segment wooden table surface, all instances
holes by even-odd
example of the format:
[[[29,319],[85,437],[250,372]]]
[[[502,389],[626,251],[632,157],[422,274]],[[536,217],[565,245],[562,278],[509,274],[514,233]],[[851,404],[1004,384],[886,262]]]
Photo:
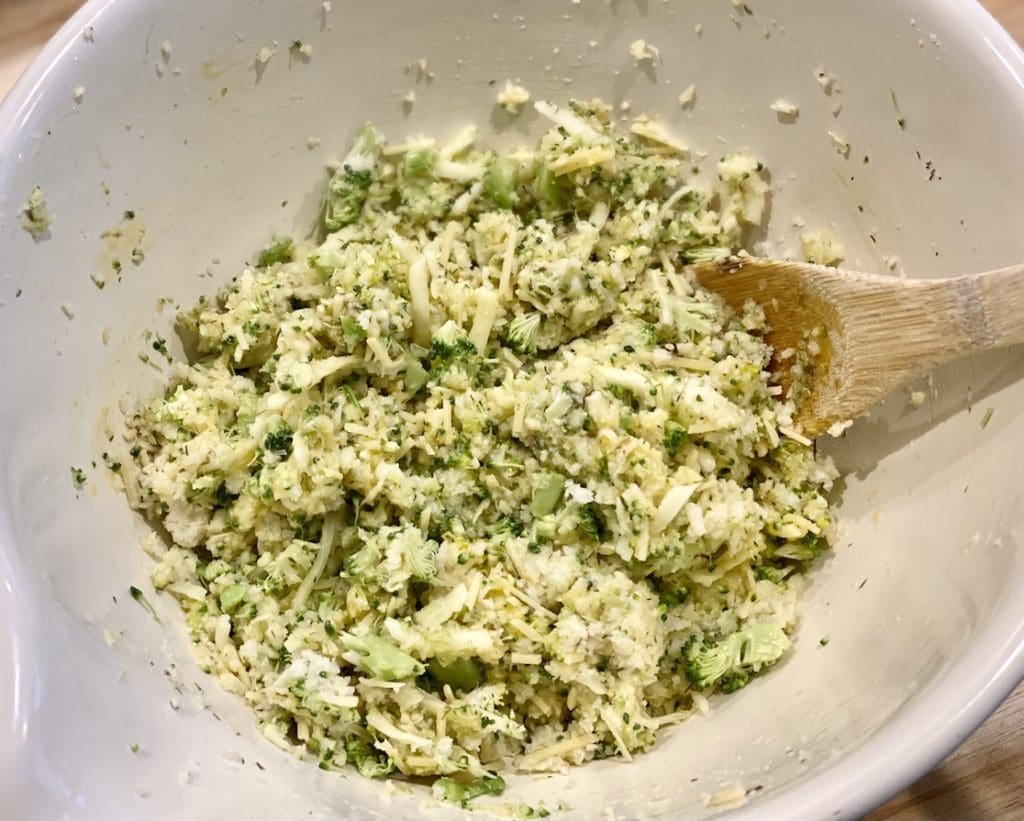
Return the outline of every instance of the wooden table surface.
[[[869,816],[867,821],[938,821],[942,819],[1024,819],[1024,687],[1023,683],[970,739],[933,771]],[[80,4],[83,0],[0,0],[0,99],[4,95],[48,38]],[[1019,40],[1024,41],[1024,0],[983,0],[984,4]]]

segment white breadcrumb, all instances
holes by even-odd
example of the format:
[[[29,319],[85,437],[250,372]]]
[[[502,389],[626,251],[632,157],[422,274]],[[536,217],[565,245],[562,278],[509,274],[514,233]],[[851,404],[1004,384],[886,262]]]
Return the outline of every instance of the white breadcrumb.
[[[81,103],[83,99],[86,92],[86,88],[84,85],[76,87],[73,91],[73,98],[76,103]]]
[[[34,239],[38,240],[46,233],[53,222],[54,216],[48,209],[44,193],[41,187],[37,186],[32,189],[25,204],[20,211],[22,227],[31,234]]]
[[[306,144],[307,148],[311,150],[319,146],[321,142],[321,138],[313,136],[309,136],[306,140]]]
[[[830,140],[837,153],[846,158],[850,156],[851,146],[849,142],[834,131],[830,130],[827,133]]]
[[[845,250],[840,240],[829,228],[800,234],[801,247],[806,260],[816,264],[832,266],[836,265],[845,258]]]
[[[634,60],[638,65],[646,63],[648,64],[656,62],[660,59],[660,52],[658,48],[642,39],[637,39],[630,44],[629,51]]]
[[[826,94],[831,94],[835,88],[836,80],[835,75],[829,72],[823,67],[815,68],[814,76],[819,85]]]
[[[678,97],[678,101],[681,107],[686,108],[690,107],[694,104],[696,97],[696,90],[694,84],[689,84]]]
[[[746,803],[746,790],[741,784],[736,784],[720,789],[713,794],[705,796],[705,802],[708,807],[717,808],[736,808]]]
[[[506,80],[505,86],[498,94],[495,102],[508,113],[513,115],[518,114],[521,109],[530,99],[530,95],[527,89],[518,84],[514,84],[511,80]]]
[[[834,438],[838,438],[853,425],[853,420],[846,420],[832,424],[827,430],[828,435]]]
[[[256,55],[256,63],[260,66],[266,65],[276,54],[276,49],[270,46],[263,46],[258,51]]]
[[[686,154],[689,150],[687,145],[668,131],[664,125],[645,116],[641,116],[635,119],[631,125],[630,129],[632,133],[654,143],[656,148],[668,150],[673,153]]]
[[[782,116],[795,119],[799,113],[799,107],[793,103],[784,99],[780,98],[770,105],[771,110]]]
[[[921,390],[915,390],[910,393],[908,402],[912,407],[917,408],[921,407],[924,403],[926,398],[925,392]]]

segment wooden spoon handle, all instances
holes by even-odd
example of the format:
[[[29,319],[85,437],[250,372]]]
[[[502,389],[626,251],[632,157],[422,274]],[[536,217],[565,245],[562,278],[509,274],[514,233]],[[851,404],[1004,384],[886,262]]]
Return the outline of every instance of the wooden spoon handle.
[[[962,296],[962,306],[972,351],[1024,343],[1024,265],[1014,265],[979,275],[957,278],[958,291]]]

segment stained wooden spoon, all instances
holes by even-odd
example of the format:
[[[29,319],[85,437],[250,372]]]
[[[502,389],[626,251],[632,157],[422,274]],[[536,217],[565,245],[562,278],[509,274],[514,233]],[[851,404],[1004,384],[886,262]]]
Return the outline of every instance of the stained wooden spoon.
[[[765,338],[774,347],[776,372],[785,391],[798,403],[796,421],[806,436],[820,435],[834,424],[861,416],[894,388],[928,372],[937,365],[969,353],[1024,343],[1024,265],[947,279],[913,280],[844,270],[805,263],[739,257],[721,262],[692,266],[699,283],[719,294],[737,311],[750,299],[763,306],[770,329]],[[795,379],[792,364],[800,359],[806,366],[804,374]]]

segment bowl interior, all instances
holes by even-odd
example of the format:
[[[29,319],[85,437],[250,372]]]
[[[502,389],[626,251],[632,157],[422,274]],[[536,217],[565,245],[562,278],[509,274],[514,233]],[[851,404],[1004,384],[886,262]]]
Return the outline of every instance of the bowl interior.
[[[314,220],[328,160],[342,153],[355,127],[370,119],[392,140],[477,123],[485,141],[502,145],[531,139],[543,127],[530,108],[514,119],[495,107],[495,94],[508,77],[522,82],[536,99],[603,98],[623,113],[654,115],[689,142],[698,159],[741,147],[759,154],[771,170],[774,192],[764,254],[795,254],[800,227],[834,227],[846,245],[848,267],[883,272],[894,257],[908,276],[941,276],[1009,264],[1023,257],[1024,167],[1012,161],[1024,140],[1024,94],[1019,51],[975,3],[876,0],[830,5],[787,0],[766,4],[626,2],[406,3],[93,0],[57,38],[4,106],[0,128],[0,346],[5,350],[0,425],[0,768],[16,817],[262,818],[414,813],[424,798],[297,762],[259,737],[244,707],[194,667],[174,602],[152,595],[161,626],[128,597],[129,584],[146,588],[149,562],[137,545],[147,531],[105,479],[100,453],[119,447],[106,436],[126,398],[154,391],[162,377],[141,359],[150,329],[171,339],[174,310],[225,284],[274,232],[306,232]],[[760,818],[858,813],[918,775],[975,726],[1019,677],[1024,596],[1019,451],[1024,440],[1024,357],[1019,349],[966,360],[919,385],[927,401],[914,410],[903,391],[828,447],[848,476],[841,506],[842,539],[809,582],[795,654],[777,670],[675,730],[632,766],[608,760],[548,779],[511,778],[509,805],[568,806],[571,815],[704,817],[706,796],[736,783],[750,792],[746,811]],[[57,219],[39,243],[19,227],[18,209],[38,183]],[[661,60],[647,69],[635,65],[628,44],[639,37],[660,48]],[[783,124],[769,106],[780,96],[800,106],[796,122]],[[89,274],[110,271],[114,259],[125,259],[121,279],[99,290]],[[314,45],[312,60],[290,60],[288,44],[297,38]],[[100,235],[121,224],[126,209],[137,217],[121,238]],[[69,467],[86,468],[87,487],[76,495]],[[696,104],[683,109],[677,98],[692,83]],[[126,262],[137,242],[146,250],[141,265]],[[829,131],[851,144],[848,156],[837,152]],[[263,46],[277,51],[264,66],[255,59]],[[409,66],[425,57],[431,79]]]

